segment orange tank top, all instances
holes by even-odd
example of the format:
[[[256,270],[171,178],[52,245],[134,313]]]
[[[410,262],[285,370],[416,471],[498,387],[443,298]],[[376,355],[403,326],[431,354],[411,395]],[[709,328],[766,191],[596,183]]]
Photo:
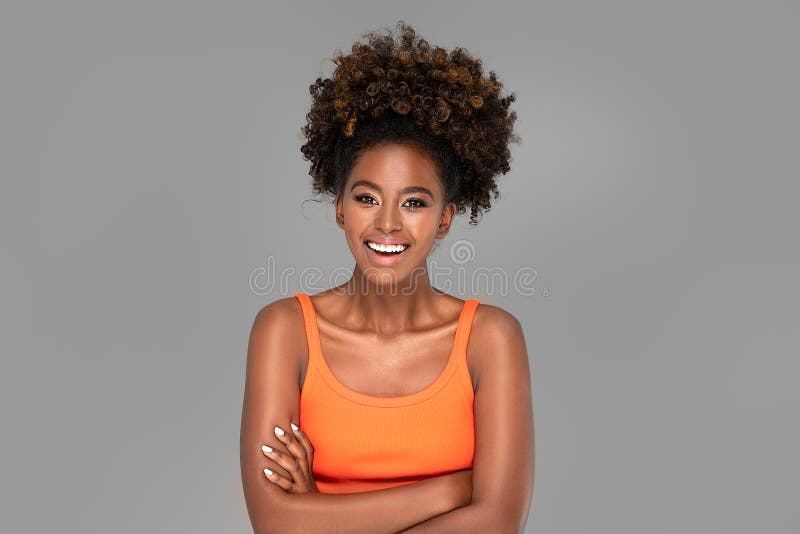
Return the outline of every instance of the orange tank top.
[[[300,396],[300,426],[314,445],[313,473],[320,493],[349,493],[375,490],[407,484],[455,471],[472,468],[475,443],[473,409],[474,393],[466,359],[466,350],[474,314],[479,302],[475,299],[466,300],[461,311],[449,358],[443,371],[435,381],[416,393],[398,397],[376,397],[354,391],[340,383],[328,366],[322,354],[316,313],[308,294],[294,294],[301,304],[309,350],[308,364]]]

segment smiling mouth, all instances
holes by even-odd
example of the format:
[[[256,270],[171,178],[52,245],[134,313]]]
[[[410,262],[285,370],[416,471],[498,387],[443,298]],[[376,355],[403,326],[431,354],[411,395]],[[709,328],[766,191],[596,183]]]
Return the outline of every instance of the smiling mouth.
[[[378,255],[387,257],[396,256],[406,251],[411,245],[381,245],[368,241],[364,241],[364,244],[369,250]]]

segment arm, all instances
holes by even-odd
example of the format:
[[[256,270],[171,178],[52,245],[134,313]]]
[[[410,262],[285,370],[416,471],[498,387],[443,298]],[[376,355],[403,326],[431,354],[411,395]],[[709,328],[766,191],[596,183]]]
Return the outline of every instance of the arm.
[[[418,524],[401,532],[411,534],[436,533],[477,533],[518,534],[524,528],[533,494],[534,464],[534,432],[530,380],[530,368],[522,329],[517,319],[498,307],[481,305],[476,313],[468,350],[488,357],[480,358],[476,373],[478,380],[474,403],[474,415],[476,435],[476,451],[473,464],[473,496],[470,504]]]
[[[306,344],[296,341],[305,337],[300,307],[295,298],[284,298],[264,307],[255,318],[249,342],[240,438],[241,475],[246,504],[252,525],[257,534],[277,532],[281,533],[306,532],[393,533],[467,503],[471,492],[464,492],[463,476],[453,473],[406,485],[374,491],[346,494],[325,494],[317,493],[289,494],[264,477],[263,468],[268,467],[286,478],[291,476],[283,468],[262,454],[261,445],[267,443],[287,454],[291,454],[284,444],[274,439],[273,429],[276,425],[288,429],[290,421],[299,421],[299,381],[301,369],[299,351],[306,350]]]

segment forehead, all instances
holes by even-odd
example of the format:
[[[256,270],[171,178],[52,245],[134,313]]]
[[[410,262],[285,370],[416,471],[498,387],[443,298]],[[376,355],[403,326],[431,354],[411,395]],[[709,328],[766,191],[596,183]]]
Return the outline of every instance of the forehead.
[[[427,187],[434,191],[441,191],[441,185],[436,163],[433,159],[425,150],[414,144],[408,143],[382,142],[363,151],[357,159],[350,173],[348,185],[358,180],[368,180],[389,188],[413,185]]]

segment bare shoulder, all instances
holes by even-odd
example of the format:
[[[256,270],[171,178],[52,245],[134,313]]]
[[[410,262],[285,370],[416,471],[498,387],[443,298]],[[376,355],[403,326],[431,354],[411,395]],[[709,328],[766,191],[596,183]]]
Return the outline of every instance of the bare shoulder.
[[[470,366],[475,374],[475,385],[479,384],[481,375],[485,374],[487,369],[491,366],[496,368],[506,366],[519,368],[528,366],[528,357],[525,337],[523,328],[519,320],[511,313],[501,307],[489,304],[480,303],[475,312],[468,347],[468,357],[471,362]]]
[[[277,353],[284,354],[288,357],[294,358],[299,369],[300,361],[299,356],[306,351],[305,330],[301,307],[298,299],[292,296],[278,299],[262,307],[257,313],[254,319],[251,332],[251,342],[266,343],[278,349]]]
[[[488,347],[495,346],[500,342],[504,345],[515,344],[524,346],[525,342],[523,328],[519,320],[511,313],[500,307],[489,304],[481,303],[476,309],[473,321],[471,338],[475,337],[480,344]]]
[[[298,300],[293,296],[278,299],[262,307],[257,313],[254,320],[253,328],[264,329],[276,332],[283,332],[285,337],[296,334],[298,330],[302,333],[303,329],[302,309]]]
[[[278,299],[262,307],[257,313],[255,318],[254,325],[272,325],[276,323],[280,326],[290,326],[298,314],[302,313],[298,299],[292,296]]]
[[[484,303],[481,303],[476,309],[474,320],[474,327],[485,329],[485,334],[490,334],[495,331],[500,330],[519,330],[521,333],[522,327],[518,320],[513,314],[498,306]]]

